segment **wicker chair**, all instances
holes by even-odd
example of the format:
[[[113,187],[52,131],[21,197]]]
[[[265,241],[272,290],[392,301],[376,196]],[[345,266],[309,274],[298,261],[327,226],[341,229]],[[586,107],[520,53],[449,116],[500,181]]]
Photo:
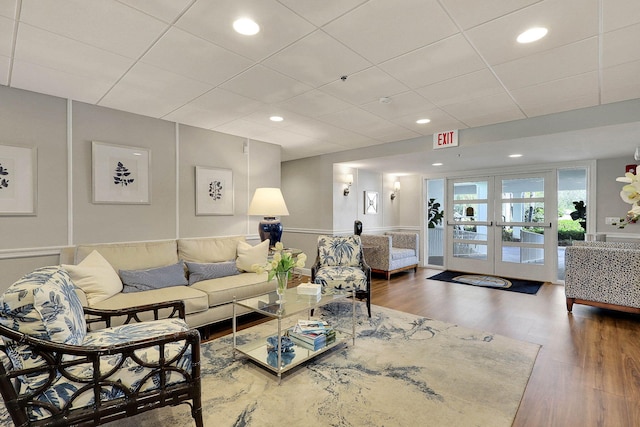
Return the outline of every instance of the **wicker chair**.
[[[201,402],[200,355],[200,337],[197,330],[188,328],[184,320],[184,303],[179,301],[114,311],[96,310],[82,307],[67,272],[57,266],[38,269],[12,285],[0,298],[0,334],[4,344],[0,345],[0,390],[8,413],[16,426],[98,425],[168,405],[189,404],[197,427],[203,426]],[[136,324],[138,313],[152,311],[155,320]],[[88,332],[86,314],[90,323],[104,322],[106,328]],[[113,316],[126,316],[126,324],[109,327]],[[159,312],[170,311],[169,318],[159,320]]]
[[[371,269],[365,261],[360,236],[356,235],[350,236],[330,236],[320,235],[318,239],[318,248],[316,260],[311,269],[311,280],[315,283],[320,283],[324,286],[332,286],[347,289],[355,288],[355,294],[358,299],[366,299],[366,304],[369,317],[371,317]]]

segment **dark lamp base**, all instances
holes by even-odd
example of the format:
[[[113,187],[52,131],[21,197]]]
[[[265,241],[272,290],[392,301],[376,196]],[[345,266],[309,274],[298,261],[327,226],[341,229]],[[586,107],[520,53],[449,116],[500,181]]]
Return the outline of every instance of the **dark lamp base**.
[[[270,247],[274,247],[277,242],[280,242],[283,230],[280,220],[273,217],[266,217],[259,222],[259,234],[262,241],[269,239],[270,241]]]

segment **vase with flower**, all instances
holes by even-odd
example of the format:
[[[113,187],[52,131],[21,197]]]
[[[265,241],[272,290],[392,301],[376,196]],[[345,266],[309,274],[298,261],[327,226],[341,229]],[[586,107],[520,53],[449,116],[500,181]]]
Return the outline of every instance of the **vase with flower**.
[[[616,181],[625,183],[620,193],[622,200],[631,205],[631,209],[626,214],[625,218],[621,218],[620,222],[618,225],[619,228],[623,228],[627,225],[637,223],[640,219],[640,177],[632,171],[625,173],[624,177],[617,178]]]
[[[288,285],[288,281],[295,267],[304,267],[307,258],[306,254],[302,253],[294,255],[289,251],[285,250],[281,242],[277,242],[271,260],[264,264],[255,264],[253,267],[256,272],[261,273],[266,271],[268,274],[268,282],[276,278],[276,290],[279,299],[276,302],[280,304],[285,300],[284,296]]]

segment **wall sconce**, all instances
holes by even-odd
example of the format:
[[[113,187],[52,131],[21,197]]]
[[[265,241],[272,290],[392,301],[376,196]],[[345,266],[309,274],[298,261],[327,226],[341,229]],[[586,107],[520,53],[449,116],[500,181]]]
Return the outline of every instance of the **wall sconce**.
[[[346,174],[344,177],[346,186],[345,187],[343,191],[343,195],[346,196],[348,196],[350,192],[350,186],[352,185],[353,181],[353,175],[351,174]]]
[[[392,201],[397,197],[397,193],[399,193],[400,189],[400,182],[395,180],[393,188],[393,192],[391,193],[390,197]]]

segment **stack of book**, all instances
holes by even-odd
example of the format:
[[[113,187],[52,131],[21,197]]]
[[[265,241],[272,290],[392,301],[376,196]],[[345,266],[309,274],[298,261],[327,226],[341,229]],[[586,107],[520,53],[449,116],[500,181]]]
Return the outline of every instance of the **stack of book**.
[[[289,329],[288,334],[291,340],[297,345],[316,351],[335,341],[336,338],[335,331],[328,323],[320,320],[299,320],[297,324],[292,328]]]

